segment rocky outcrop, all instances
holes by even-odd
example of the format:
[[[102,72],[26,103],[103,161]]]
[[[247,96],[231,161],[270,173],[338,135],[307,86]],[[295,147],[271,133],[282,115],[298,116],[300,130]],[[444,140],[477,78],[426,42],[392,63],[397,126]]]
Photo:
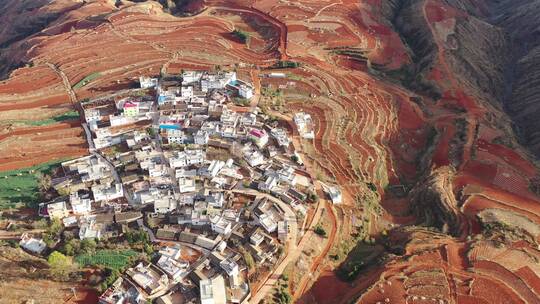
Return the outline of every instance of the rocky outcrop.
[[[160,3],[163,7],[163,10],[169,13],[180,16],[191,16],[201,12],[205,7],[203,0],[130,0],[133,2],[150,2],[152,1]]]
[[[537,119],[540,114],[540,17],[540,2],[534,1],[505,0],[492,7],[492,23],[504,29],[512,38],[513,59],[506,80],[509,86],[505,102],[506,108],[518,127],[524,143],[538,156],[540,156],[540,120]]]
[[[382,15],[395,31],[400,35],[402,40],[408,47],[411,53],[412,64],[406,65],[397,70],[390,71],[386,70],[384,71],[386,75],[398,81],[405,87],[414,92],[430,97],[435,100],[439,99],[441,95],[439,88],[425,77],[434,63],[437,53],[437,48],[432,35],[422,14],[423,0],[388,0],[381,3]]]
[[[458,234],[460,225],[458,203],[454,195],[452,185],[452,180],[455,173],[453,169],[449,167],[441,167],[432,171],[429,175],[419,182],[415,188],[410,193],[410,197],[412,209],[417,218],[425,225],[439,228],[446,233]]]
[[[497,128],[505,130],[509,137],[515,136],[509,126],[514,125],[524,145],[531,149],[536,156],[540,156],[540,122],[537,118],[540,113],[540,18],[540,2],[521,0],[483,1],[473,3],[469,0],[443,0],[448,7],[457,9],[462,15],[456,17],[453,33],[447,37],[451,42],[445,50],[445,57],[449,66],[466,89],[468,94],[475,97],[480,101],[501,111],[491,111],[496,115],[488,121]],[[502,113],[503,108],[508,116]]]
[[[503,30],[488,23],[474,17],[467,18],[456,18],[454,34],[447,38],[452,41],[447,49],[448,53],[446,57],[449,65],[455,74],[459,76],[461,83],[467,90],[469,94],[500,109],[501,110],[505,87],[504,71],[510,62],[510,50],[508,46],[509,39]]]

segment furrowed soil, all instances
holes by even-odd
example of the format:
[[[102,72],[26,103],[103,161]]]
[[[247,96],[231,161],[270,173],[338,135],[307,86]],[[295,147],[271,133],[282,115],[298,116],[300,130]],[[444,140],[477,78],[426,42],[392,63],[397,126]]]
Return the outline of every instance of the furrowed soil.
[[[11,171],[57,160],[85,155],[89,152],[80,119],[59,120],[54,118],[79,110],[79,101],[134,87],[139,76],[179,73],[182,69],[236,69],[239,75],[259,75],[262,88],[281,91],[284,104],[265,95],[264,101],[284,125],[292,126],[292,114],[301,110],[312,115],[316,139],[310,141],[295,138],[294,146],[302,151],[318,179],[341,187],[344,202],[324,210],[336,210],[325,227],[330,234],[323,245],[317,237],[305,247],[314,249],[311,257],[304,258],[302,267],[313,275],[308,279],[299,279],[293,293],[295,301],[309,303],[435,303],[500,303],[507,299],[510,303],[538,302],[537,282],[539,272],[525,258],[523,265],[510,266],[504,258],[489,256],[478,262],[469,251],[485,241],[513,252],[526,250],[513,244],[524,239],[528,256],[537,256],[536,239],[512,224],[514,219],[540,226],[539,176],[535,158],[516,139],[510,120],[494,96],[501,85],[491,65],[505,46],[498,33],[485,26],[489,2],[480,1],[475,8],[460,0],[440,2],[428,0],[408,1],[373,0],[367,1],[341,1],[207,0],[201,13],[181,18],[165,12],[156,0],[137,3],[124,1],[116,8],[114,1],[37,1],[32,8],[25,1],[5,0],[0,41],[5,49],[0,57],[5,78],[0,85],[0,171]],[[375,259],[370,259],[347,283],[336,275],[358,242],[375,243],[386,250]],[[50,281],[50,298],[57,302],[67,301],[61,285]],[[18,302],[23,301],[27,280],[17,294],[12,282],[1,289]],[[246,45],[231,35],[234,28],[244,30],[252,37]],[[286,60],[298,63],[298,68],[272,69],[277,62]],[[33,22],[31,28],[21,32],[22,22],[14,14]],[[478,33],[483,39],[470,46],[469,33]],[[285,79],[266,77],[270,72],[285,72]],[[494,73],[484,78],[478,64]],[[422,222],[433,229],[410,226]],[[490,217],[480,218],[479,213],[490,211]],[[503,218],[496,210],[510,211]],[[40,16],[49,22],[35,21]],[[464,73],[462,66],[471,67]]]

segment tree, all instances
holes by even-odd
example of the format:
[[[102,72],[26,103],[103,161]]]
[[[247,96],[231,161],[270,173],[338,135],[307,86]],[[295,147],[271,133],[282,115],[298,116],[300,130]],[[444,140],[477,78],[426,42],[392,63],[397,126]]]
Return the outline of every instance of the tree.
[[[147,255],[151,255],[154,251],[154,250],[153,246],[149,244],[145,244],[144,246],[144,250]]]
[[[36,175],[36,177],[38,181],[38,187],[41,193],[46,193],[52,186],[51,176],[47,174],[44,174],[40,172],[39,171]]]
[[[251,254],[243,247],[240,248],[240,253],[241,253],[245,261],[247,266],[250,271],[255,267],[255,262]]]
[[[126,233],[125,234],[126,240],[131,244],[145,244],[149,242],[149,238],[148,234],[145,231],[139,230],[135,231],[130,231]]]
[[[97,246],[95,240],[91,239],[85,239],[81,241],[80,245],[80,249],[82,253],[90,253],[94,252]]]
[[[76,253],[74,248],[72,244],[68,243],[65,243],[61,250],[65,255],[72,256]]]
[[[283,254],[284,250],[283,246],[279,246],[277,250],[277,255],[280,256]]]
[[[288,304],[292,302],[292,298],[288,291],[287,290],[287,285],[283,286],[279,286],[275,295],[276,299],[276,303],[283,304]]]
[[[322,226],[318,225],[317,225],[314,230],[315,233],[320,236],[325,237],[326,237],[327,234],[325,230]]]
[[[72,256],[76,255],[80,252],[81,248],[81,243],[79,240],[75,239],[71,239],[65,243],[61,250],[65,255]]]
[[[102,275],[104,276],[104,280],[100,283],[98,289],[102,292],[103,292],[117,280],[120,276],[120,272],[118,270],[111,268],[107,267],[103,270]]]
[[[247,43],[249,40],[249,35],[248,33],[241,30],[238,30],[236,29],[232,31],[232,34],[237,38],[243,43]]]
[[[43,235],[43,239],[45,243],[49,246],[51,246],[54,242],[54,240],[58,238],[62,230],[62,224],[60,220],[58,219],[54,219],[50,222],[49,226],[46,231]]]
[[[307,194],[307,199],[315,203],[317,203],[319,201],[319,197],[318,196],[315,192],[311,191]]]
[[[250,101],[248,99],[239,97],[234,97],[233,100],[234,104],[238,106],[248,106],[250,105]]]
[[[367,186],[371,191],[376,192],[377,192],[377,187],[374,183],[370,182],[369,183],[368,181]]]
[[[62,280],[66,280],[71,272],[73,271],[74,265],[72,259],[57,251],[53,251],[49,256],[47,260],[49,265],[51,269],[51,272],[55,278]]]

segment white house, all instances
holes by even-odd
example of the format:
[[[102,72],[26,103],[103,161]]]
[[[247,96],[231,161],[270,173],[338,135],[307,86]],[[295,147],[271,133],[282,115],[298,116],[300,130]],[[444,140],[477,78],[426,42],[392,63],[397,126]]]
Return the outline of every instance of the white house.
[[[288,235],[288,225],[286,221],[279,221],[277,230],[278,232],[278,239],[283,243],[285,243],[287,239]]]
[[[239,274],[239,267],[237,263],[231,259],[225,259],[220,262],[220,266],[230,277],[235,276]]]
[[[82,195],[77,192],[73,192],[75,193],[70,194],[70,202],[72,209],[73,214],[78,215],[84,215],[90,213],[92,209],[91,206],[91,202],[90,197],[87,193],[87,195]]]
[[[270,131],[271,135],[275,138],[278,143],[278,145],[286,148],[289,146],[290,142],[290,140],[285,130],[280,128],[275,128]]]
[[[183,130],[173,129],[167,129],[166,134],[167,132],[167,139],[169,144],[182,144],[186,143],[189,138],[185,133]]]
[[[255,126],[257,123],[257,115],[253,113],[249,112],[247,112],[243,114],[240,119],[240,124],[246,126]]]
[[[196,191],[196,183],[194,179],[188,178],[180,178],[178,179],[179,189],[180,193],[192,192]]]
[[[124,193],[123,191],[123,187],[121,183],[117,183],[119,184],[110,184],[112,185],[101,184],[92,186],[92,191],[94,198],[96,202],[104,201],[108,201],[116,199],[123,197]]]
[[[210,219],[211,225],[212,230],[217,233],[222,234],[227,234],[231,232],[232,230],[232,226],[231,222],[220,216],[216,215]]]
[[[196,82],[199,82],[203,74],[203,72],[197,71],[186,71],[182,73],[182,85],[188,84]]]
[[[46,246],[45,242],[41,239],[37,239],[32,237],[29,237],[28,234],[24,233],[21,237],[19,244],[22,248],[35,254],[40,254],[45,250]]]
[[[124,115],[109,115],[109,120],[111,127],[116,127],[125,125],[130,124],[136,122],[136,120],[132,117]]]
[[[216,160],[212,160],[208,166],[208,167],[201,169],[201,175],[209,177],[213,177],[217,176],[221,169],[225,166],[225,162],[224,161]]]
[[[277,229],[277,224],[275,220],[270,216],[267,214],[263,214],[259,216],[259,222],[266,232],[271,233],[275,232]]]
[[[294,121],[297,127],[299,133],[303,138],[310,139],[314,139],[315,136],[313,128],[313,122],[311,116],[308,114],[303,112],[299,112],[294,115]]]
[[[89,109],[85,109],[84,112],[85,119],[87,123],[89,123],[95,121],[99,121],[101,118],[100,110],[97,108],[91,108]]]
[[[286,165],[281,169],[277,172],[279,176],[280,181],[284,182],[292,186],[296,185],[297,180],[297,176],[295,172],[295,170],[292,166],[288,166]]]
[[[68,216],[69,212],[66,205],[66,202],[62,200],[57,202],[51,203],[47,205],[47,213],[50,219],[61,219]]]
[[[207,92],[212,89],[223,89],[228,84],[236,80],[236,72],[219,72],[217,73],[207,73],[201,77],[201,88],[202,92]]]
[[[342,195],[340,189],[336,186],[330,186],[328,187],[324,187],[329,197],[333,204],[338,204],[342,202]]]
[[[208,142],[209,138],[209,134],[207,131],[199,130],[198,130],[195,135],[194,138],[194,143],[198,145],[206,145]]]
[[[208,215],[203,213],[203,210],[199,211],[197,210],[193,210],[191,214],[191,224],[196,226],[200,226],[209,224],[209,222]],[[204,238],[202,235],[199,235],[199,237]]]
[[[197,175],[197,170],[193,169],[191,170],[187,170],[183,168],[179,168],[181,169],[176,169],[175,174],[176,178],[183,178],[181,177],[188,178],[195,178]]]
[[[255,246],[259,246],[264,240],[264,236],[258,228],[254,233],[251,234],[250,239],[250,243],[254,245]]]
[[[189,262],[179,261],[174,258],[168,256],[162,255],[157,262],[157,266],[159,266],[174,282],[178,282],[186,272],[189,266]]]
[[[140,87],[144,89],[153,88],[155,88],[158,84],[158,79],[156,78],[147,77],[143,76],[140,76],[139,79]]]
[[[250,166],[255,167],[265,163],[265,160],[263,154],[256,150],[253,150],[255,151],[248,152],[244,154],[244,158]]]
[[[236,128],[237,125],[240,119],[240,118],[239,114],[233,111],[226,108],[225,107],[220,118],[221,123],[225,126],[229,126],[235,128]]]
[[[259,182],[258,186],[259,190],[264,191],[272,191],[272,190],[277,184],[279,179],[278,178],[276,175],[273,174],[268,176],[267,177],[264,182]]]
[[[86,239],[100,239],[101,234],[101,230],[99,226],[96,222],[96,217],[95,215],[91,215],[89,216],[85,216],[80,218],[79,229],[79,237],[81,240]]]
[[[199,284],[200,298],[201,304],[227,304],[227,298],[224,279],[222,275],[218,275],[212,279],[201,280]]]
[[[174,169],[192,165],[200,165],[204,163],[206,159],[206,153],[202,150],[184,150],[186,151],[177,152],[174,156],[169,159],[170,166]]]
[[[214,192],[212,193],[206,197],[206,202],[209,204],[207,205],[213,207],[218,208],[222,208],[225,202],[225,198],[223,192]]]
[[[165,214],[170,212],[176,209],[177,205],[177,202],[171,197],[167,196],[155,199],[154,204],[154,212],[156,213]]]
[[[244,98],[249,99],[251,99],[253,96],[253,90],[250,86],[244,85],[243,84],[239,86],[239,95]]]
[[[152,162],[151,162],[148,167],[149,177],[154,178],[160,177],[163,176],[167,176],[169,173],[168,167],[164,164],[159,164]]]

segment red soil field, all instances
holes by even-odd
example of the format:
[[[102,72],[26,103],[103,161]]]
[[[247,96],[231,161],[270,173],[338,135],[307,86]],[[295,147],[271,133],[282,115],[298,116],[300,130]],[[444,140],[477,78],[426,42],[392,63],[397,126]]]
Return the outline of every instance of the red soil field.
[[[520,298],[510,289],[505,285],[491,279],[481,278],[475,278],[471,286],[471,291],[472,295],[486,300],[490,303],[498,304],[509,303],[527,303]]]
[[[461,304],[488,304],[492,303],[487,301],[482,298],[466,295],[458,295],[457,298],[457,302]]]
[[[523,280],[536,294],[540,294],[540,280],[536,274],[528,267],[526,266],[519,269],[514,273]]]
[[[343,295],[343,291],[349,289],[350,285],[338,279],[332,271],[327,270],[322,272],[317,281],[313,287],[312,296],[316,299],[317,303],[332,303],[332,301],[337,302]]]
[[[99,72],[99,77],[75,91],[77,99],[89,98],[130,87],[139,75],[157,75],[161,72],[178,74],[182,69],[208,69],[218,65],[226,69],[236,68],[262,70],[283,59],[301,63],[301,67],[284,71],[295,76],[283,80],[263,79],[263,84],[275,87],[293,82],[295,87],[283,91],[292,95],[286,106],[290,111],[304,111],[312,115],[316,133],[310,159],[327,176],[342,187],[346,207],[352,207],[365,182],[373,182],[381,195],[387,185],[414,185],[421,174],[419,162],[425,157],[428,170],[455,164],[456,170],[452,192],[463,196],[458,217],[462,222],[461,239],[427,238],[424,244],[416,243],[406,250],[411,261],[396,259],[396,263],[376,269],[349,285],[337,281],[328,268],[310,290],[305,290],[321,303],[346,301],[366,291],[383,276],[394,283],[382,294],[374,288],[365,294],[366,302],[390,300],[394,303],[409,299],[396,276],[405,269],[410,273],[428,269],[443,269],[451,282],[453,277],[472,279],[470,295],[457,292],[469,288],[449,285],[454,298],[465,303],[500,303],[505,299],[522,302],[510,288],[487,277],[467,271],[465,236],[469,232],[480,233],[475,214],[486,208],[501,208],[521,214],[540,224],[540,199],[528,189],[530,179],[539,171],[524,153],[493,142],[505,134],[493,128],[487,116],[492,109],[485,106],[465,89],[447,62],[443,44],[435,37],[434,24],[453,18],[467,18],[466,13],[430,0],[421,2],[424,18],[433,33],[439,50],[432,71],[426,76],[441,88],[443,97],[437,102],[418,96],[398,85],[370,75],[366,64],[332,52],[335,47],[361,49],[371,64],[377,64],[388,70],[395,70],[411,62],[407,48],[381,13],[382,2],[378,0],[360,1],[298,1],[287,3],[275,0],[212,0],[204,2],[205,10],[192,17],[178,18],[163,12],[157,3],[128,4],[116,9],[110,1],[82,3],[48,25],[42,32],[24,39],[11,52],[15,58],[23,58],[29,66],[14,70],[7,80],[0,82],[0,119],[25,119],[39,112],[49,119],[61,109],[72,108],[68,90],[85,77]],[[82,128],[77,123],[60,123],[43,127],[16,126],[0,131],[0,170],[11,170],[55,159],[84,155],[87,150]],[[408,202],[385,195],[389,200],[383,203],[383,220],[396,225],[414,222],[415,218],[406,214]],[[253,33],[253,41],[245,46],[229,34],[236,27]],[[527,270],[519,270],[519,275],[529,284],[536,284]],[[64,11],[65,3],[55,2],[50,9]],[[467,123],[462,135],[455,123],[459,120]],[[316,269],[326,261],[315,259],[310,268]],[[188,9],[200,10],[201,0]],[[451,155],[457,140],[460,152]],[[433,145],[433,153],[425,155],[429,145]],[[67,85],[62,82],[62,73],[69,79]]]

